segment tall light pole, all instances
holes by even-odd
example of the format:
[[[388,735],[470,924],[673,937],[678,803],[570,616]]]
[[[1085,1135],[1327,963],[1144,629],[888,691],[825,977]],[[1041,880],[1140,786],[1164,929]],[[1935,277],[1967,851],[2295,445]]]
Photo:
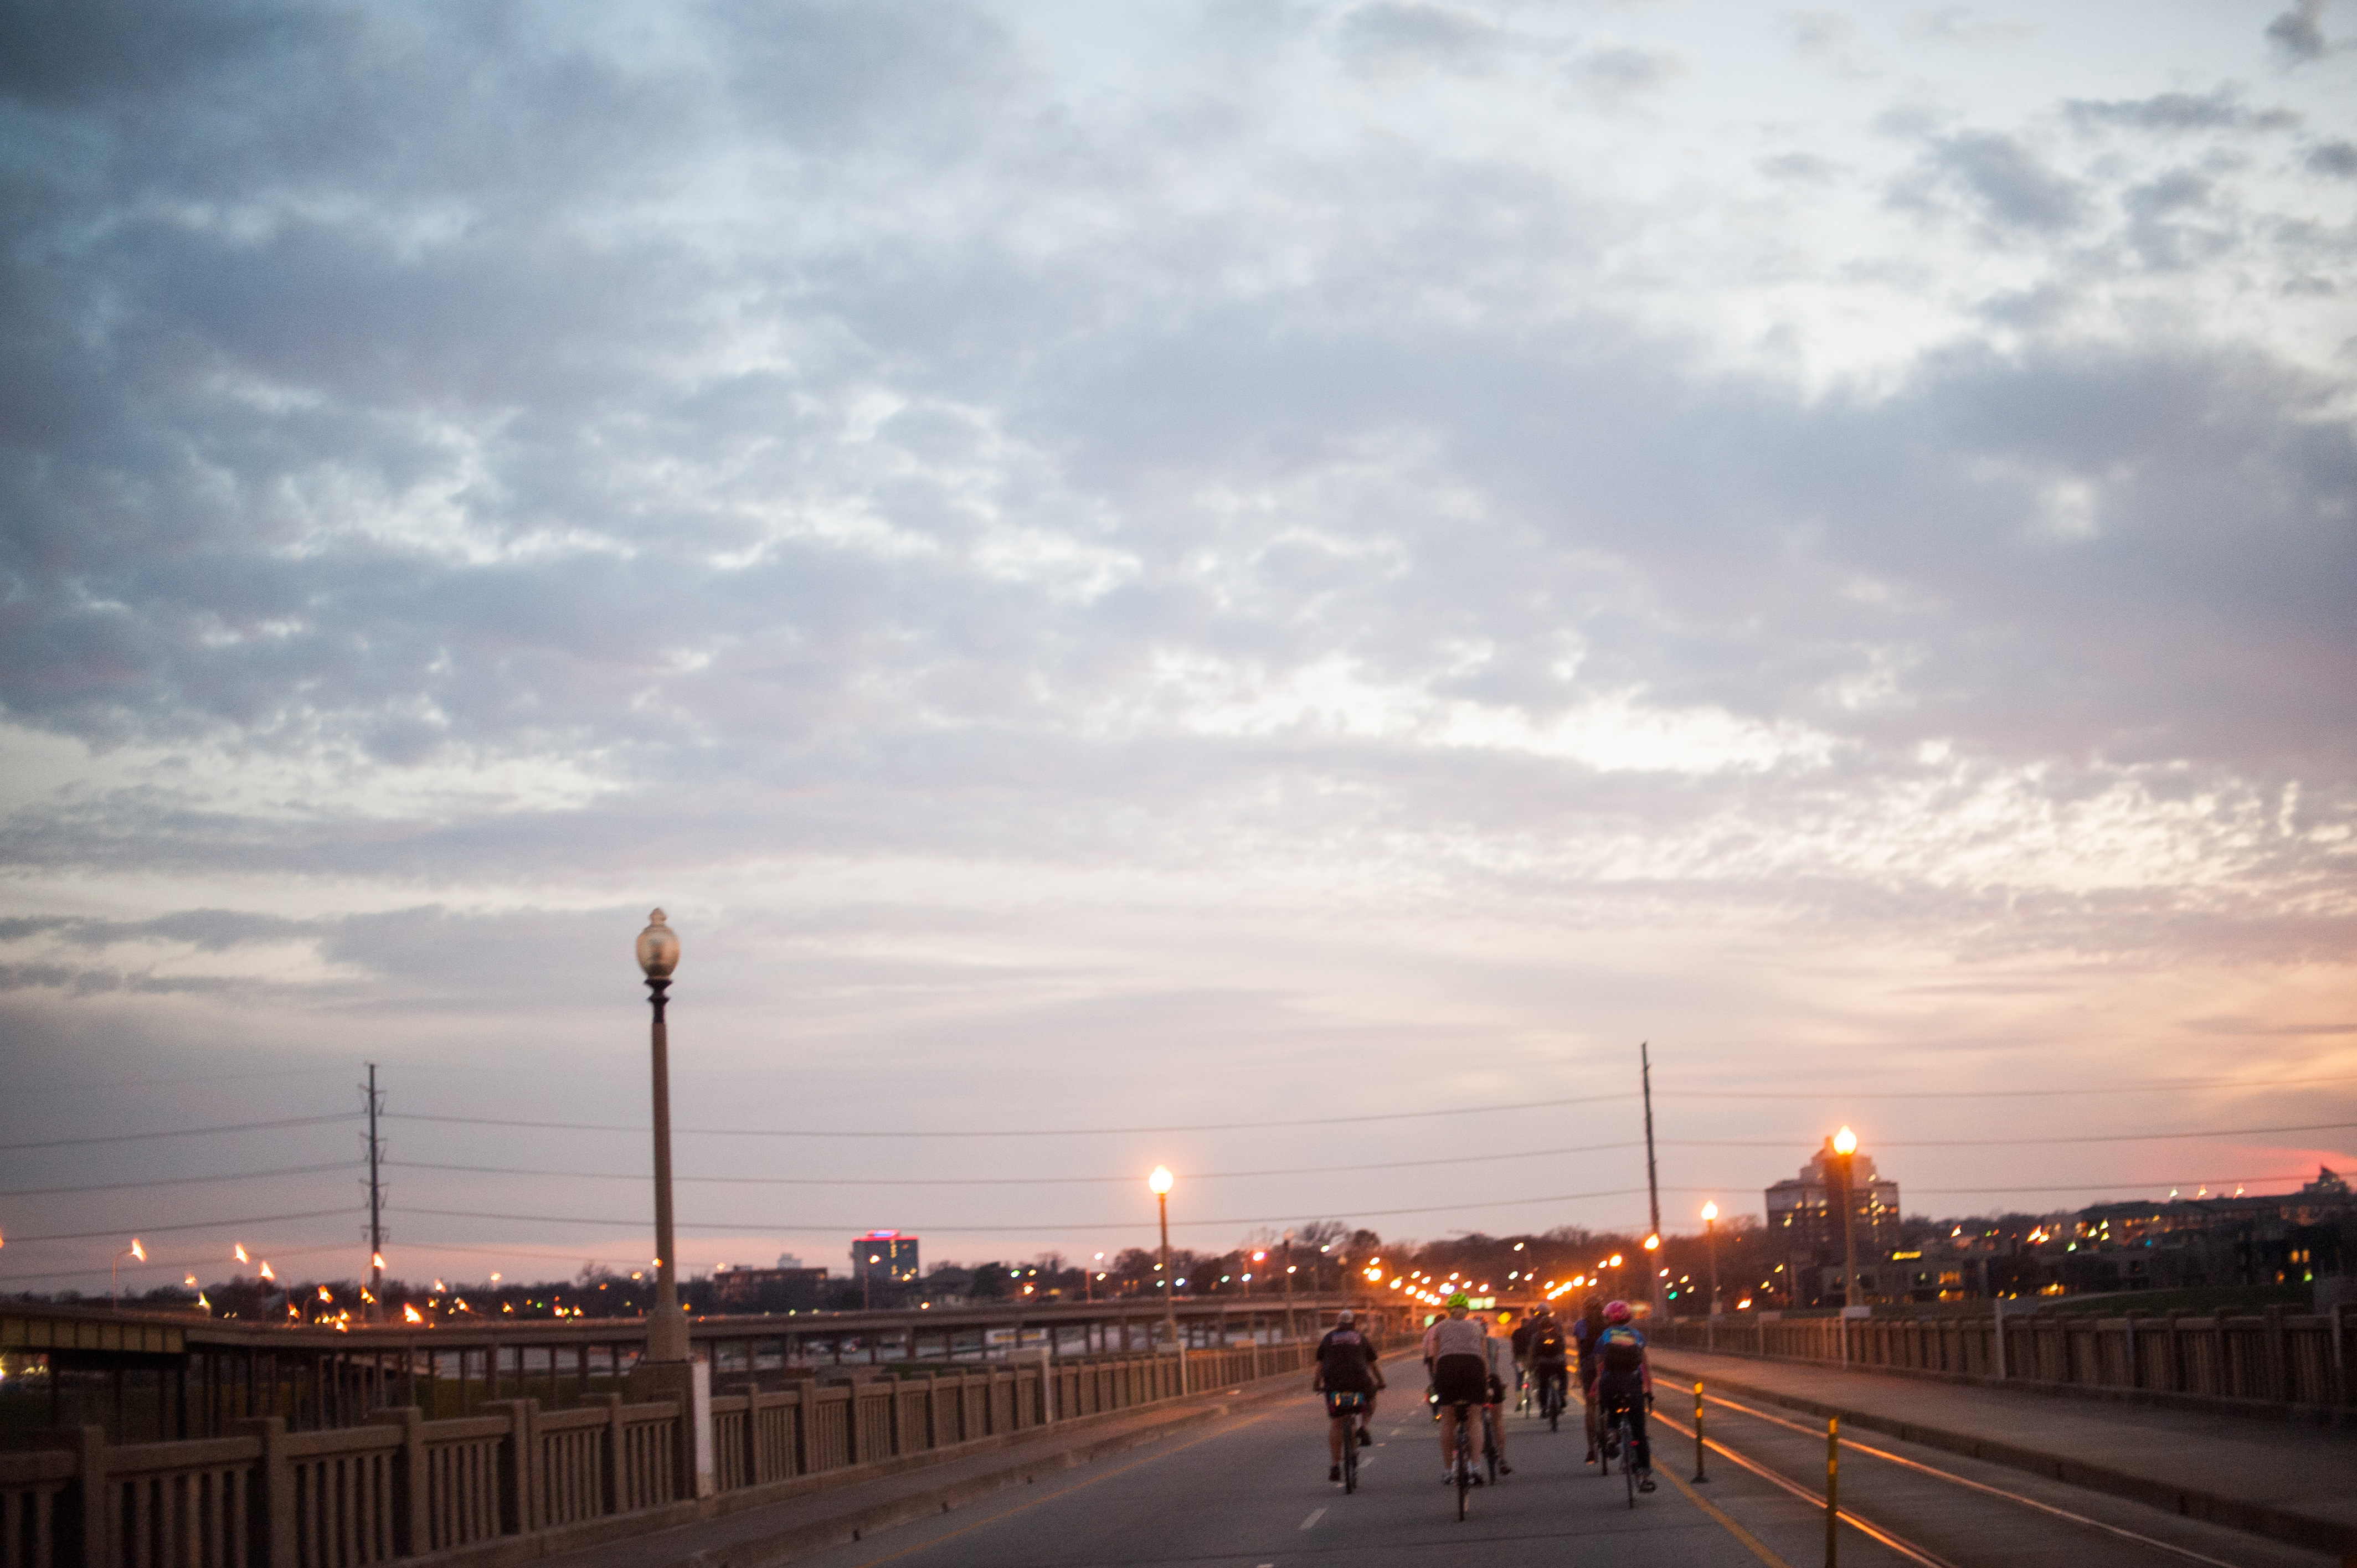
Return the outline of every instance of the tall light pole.
[[[1845,1262],[1845,1307],[1860,1305],[1855,1240],[1854,1164],[1857,1140],[1851,1129],[1845,1125],[1828,1141],[1833,1158],[1827,1162],[1829,1170],[1838,1170]]]
[[[129,1247],[115,1254],[110,1264],[110,1308],[119,1307],[119,1286],[117,1272],[121,1260],[125,1257],[131,1257],[143,1263],[146,1261],[143,1245],[139,1238],[134,1237]]]
[[[1164,1293],[1165,1320],[1165,1340],[1179,1356],[1181,1392],[1185,1391],[1185,1357],[1178,1342],[1175,1318],[1175,1293],[1170,1258],[1168,1215],[1168,1197],[1175,1180],[1166,1166],[1157,1165],[1148,1177],[1148,1186],[1157,1197],[1160,1231],[1160,1287]]]
[[[677,1296],[667,1051],[666,992],[682,950],[679,940],[666,923],[663,909],[656,908],[636,942],[636,957],[646,977],[652,1015],[651,1035],[656,1247],[656,1279],[654,1303],[648,1320],[646,1359],[651,1363],[686,1363],[689,1359],[689,1337]]]
[[[1715,1225],[1719,1210],[1715,1201],[1706,1201],[1701,1212],[1706,1223],[1706,1244],[1709,1266],[1709,1294],[1707,1300],[1706,1332],[1706,1349],[1715,1349],[1715,1326],[1719,1309],[1719,1285],[1716,1250]]]

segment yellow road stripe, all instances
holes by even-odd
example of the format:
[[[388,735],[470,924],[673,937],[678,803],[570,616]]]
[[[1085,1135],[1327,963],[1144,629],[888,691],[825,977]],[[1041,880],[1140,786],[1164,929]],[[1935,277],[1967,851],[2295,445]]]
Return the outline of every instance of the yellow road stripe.
[[[1792,1566],[1726,1513],[1695,1491],[1690,1485],[1670,1471],[1659,1469],[1685,1498],[1732,1535],[1769,1568],[1792,1568]]]
[[[1071,1494],[1104,1480],[1222,1437],[1265,1418],[1269,1412],[1265,1412],[1175,1447],[1164,1449],[1141,1459],[1095,1476],[1067,1487],[1032,1498],[1027,1502],[928,1541],[880,1557],[869,1559],[859,1568],[877,1568],[880,1564],[899,1560],[1048,1502]]]

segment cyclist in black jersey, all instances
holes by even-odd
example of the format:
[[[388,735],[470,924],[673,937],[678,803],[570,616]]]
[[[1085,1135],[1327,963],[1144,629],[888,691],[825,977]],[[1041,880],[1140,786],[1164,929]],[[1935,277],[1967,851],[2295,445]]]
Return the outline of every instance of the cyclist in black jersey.
[[[1355,1313],[1346,1309],[1338,1315],[1337,1326],[1318,1342],[1313,1391],[1325,1394],[1329,1416],[1329,1481],[1340,1482],[1343,1444],[1352,1441],[1363,1447],[1372,1443],[1366,1424],[1372,1414],[1376,1391],[1385,1386],[1373,1342],[1355,1325]]]
[[[1595,1356],[1597,1345],[1607,1326],[1604,1313],[1605,1303],[1599,1295],[1589,1295],[1584,1301],[1581,1317],[1574,1322],[1569,1334],[1577,1349],[1577,1368],[1584,1405],[1583,1420],[1588,1446],[1584,1463],[1597,1462],[1598,1433],[1594,1400],[1596,1373]]]
[[[1567,1405],[1569,1340],[1559,1324],[1553,1318],[1550,1308],[1542,1303],[1526,1325],[1530,1331],[1526,1351],[1536,1409],[1544,1410],[1547,1391],[1551,1387],[1558,1391],[1558,1399]]]

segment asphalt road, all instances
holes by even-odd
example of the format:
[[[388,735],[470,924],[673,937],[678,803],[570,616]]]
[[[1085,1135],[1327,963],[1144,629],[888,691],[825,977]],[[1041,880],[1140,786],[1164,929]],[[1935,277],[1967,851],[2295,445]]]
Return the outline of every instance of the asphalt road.
[[[1423,1564],[1473,1551],[1483,1560],[1610,1564],[1615,1568],[1746,1568],[1781,1562],[1792,1568],[1814,1568],[1823,1560],[1823,1514],[1756,1477],[1735,1473],[1697,1489],[1682,1485],[1690,1471],[1662,1455],[1660,1490],[1629,1509],[1623,1485],[1582,1464],[1584,1441],[1572,1420],[1559,1434],[1518,1418],[1509,1427],[1510,1480],[1474,1492],[1471,1518],[1457,1521],[1453,1489],[1444,1485],[1437,1433],[1415,1390],[1391,1390],[1356,1495],[1328,1483],[1323,1407],[1307,1391],[1146,1450],[797,1562],[837,1568],[891,1563],[922,1568],[1062,1568],[1202,1564],[1260,1568],[1314,1563]],[[1877,1568],[1910,1560],[1846,1530],[1843,1568]]]

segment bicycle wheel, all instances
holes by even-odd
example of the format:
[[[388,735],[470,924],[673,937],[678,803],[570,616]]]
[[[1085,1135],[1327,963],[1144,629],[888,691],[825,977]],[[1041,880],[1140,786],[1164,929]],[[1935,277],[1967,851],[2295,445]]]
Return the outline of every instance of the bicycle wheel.
[[[1465,1407],[1458,1406],[1455,1457],[1458,1517],[1460,1523],[1469,1515],[1469,1492],[1472,1482],[1472,1466]]]
[[[1358,1446],[1355,1424],[1346,1425],[1343,1445],[1342,1470],[1346,1495],[1355,1493],[1359,1467]]]
[[[1634,1509],[1638,1494],[1638,1477],[1634,1448],[1633,1426],[1624,1418],[1620,1424],[1620,1465],[1626,1487],[1628,1507]]]

